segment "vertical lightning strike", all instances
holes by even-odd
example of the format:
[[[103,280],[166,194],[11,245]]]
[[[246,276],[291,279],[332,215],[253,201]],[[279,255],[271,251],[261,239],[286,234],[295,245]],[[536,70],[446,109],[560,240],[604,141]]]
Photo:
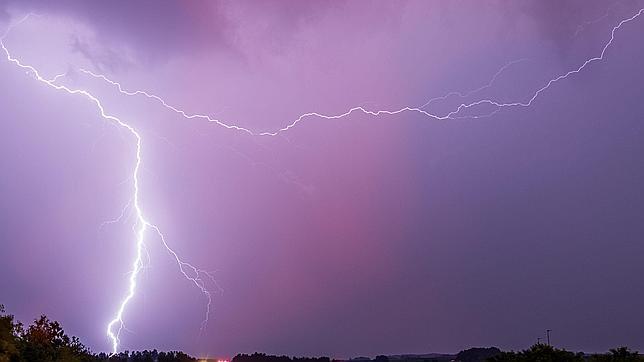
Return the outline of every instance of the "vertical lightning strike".
[[[135,212],[135,222],[133,226],[136,235],[135,249],[136,253],[129,272],[129,281],[127,293],[121,302],[114,317],[107,325],[106,332],[112,344],[112,354],[116,353],[120,342],[119,337],[121,332],[125,327],[123,316],[127,306],[134,296],[137,288],[137,278],[143,266],[143,254],[145,247],[145,234],[148,229],[154,230],[159,236],[166,250],[172,254],[185,278],[194,283],[208,299],[206,316],[202,324],[202,330],[209,319],[211,300],[211,294],[207,289],[201,275],[205,275],[214,282],[212,275],[181,260],[178,255],[167,243],[164,236],[158,227],[146,220],[140,202],[140,171],[142,163],[142,137],[136,129],[125,121],[115,116],[107,114],[100,100],[88,91],[81,89],[73,89],[63,85],[55,84],[57,80],[66,74],[60,74],[50,79],[44,78],[36,68],[24,63],[12,56],[4,42],[6,37],[14,27],[22,23],[35,14],[28,14],[19,21],[9,26],[7,30],[0,38],[0,45],[8,62],[12,63],[32,76],[41,83],[56,90],[65,92],[71,95],[81,95],[91,101],[97,108],[101,117],[109,121],[130,133],[136,141],[135,164],[132,176],[133,192],[131,203]],[[187,267],[194,275],[189,275],[186,271]],[[125,209],[119,217],[123,217]]]
[[[122,301],[114,318],[107,326],[106,332],[112,342],[112,353],[115,354],[118,348],[120,332],[124,326],[123,315],[126,307],[130,300],[134,297],[137,284],[137,277],[142,267],[142,252],[144,241],[144,235],[149,223],[144,219],[139,200],[139,173],[141,162],[141,136],[131,126],[127,125],[127,129],[136,137],[136,163],[133,175],[134,190],[133,201],[133,205],[135,212],[138,228],[136,240],[136,256],[132,264],[132,268],[130,273],[128,293]],[[100,107],[101,113],[105,118],[103,109],[97,99],[96,104]],[[113,332],[113,327],[118,323],[118,328],[116,333]],[[124,123],[119,120],[119,124]]]

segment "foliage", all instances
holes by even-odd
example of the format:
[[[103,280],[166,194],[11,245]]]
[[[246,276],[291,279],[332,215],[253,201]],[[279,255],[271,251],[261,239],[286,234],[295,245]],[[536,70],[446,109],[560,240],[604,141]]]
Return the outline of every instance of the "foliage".
[[[536,344],[529,349],[519,352],[504,352],[487,360],[491,362],[560,362],[581,362],[585,361],[594,362],[644,362],[644,357],[637,352],[630,351],[627,347],[621,347],[614,349],[610,349],[609,354],[597,354],[590,356],[579,353],[576,354],[562,349],[557,349],[547,345],[541,344]]]
[[[0,304],[0,362],[31,362],[35,361],[42,362],[187,362],[196,360],[184,353],[175,351],[167,352],[150,351],[124,352],[110,356],[104,353],[92,354],[80,341],[77,337],[69,337],[58,322],[49,320],[45,315],[41,316],[25,329],[21,323],[15,321],[14,315],[5,314],[4,306]]]
[[[47,362],[62,361],[77,362],[88,361],[91,357],[88,351],[78,338],[67,336],[59,323],[55,321],[51,321],[43,315],[34,321],[20,336],[20,354],[23,359],[29,361],[38,361]]]
[[[635,352],[631,351],[626,347],[619,347],[615,349],[610,349],[608,354],[597,355],[593,355],[590,359],[591,362],[627,362],[644,361],[644,356],[640,355],[636,350]]]
[[[239,354],[234,357],[231,362],[330,362],[330,359],[327,357],[311,358],[302,358],[296,357],[292,358],[287,356],[275,356],[267,355],[263,353],[255,353],[251,355],[243,354]]]
[[[3,305],[0,305],[0,362],[8,362],[16,360],[19,355],[19,336],[22,331],[22,324],[15,322],[13,315],[6,315],[5,310]]]
[[[159,352],[156,350],[149,351],[145,350],[143,351],[136,351],[132,352],[126,351],[110,356],[103,353],[97,355],[94,361],[117,362],[191,362],[196,360],[185,353],[177,351],[163,352]]]
[[[484,361],[491,358],[496,356],[502,353],[498,348],[494,347],[490,347],[488,348],[472,348],[459,352],[456,357],[456,361],[461,362],[475,362]]]
[[[175,351],[168,352],[148,351],[123,352],[113,355],[91,353],[77,338],[68,336],[57,321],[52,321],[43,315],[25,328],[13,315],[6,314],[4,306],[0,304],[0,362],[30,362],[34,361],[45,362],[191,362],[196,360],[183,352]],[[502,352],[497,348],[472,348],[461,352],[455,357],[458,362],[476,362],[485,360],[493,362],[644,362],[644,357],[635,351],[631,351],[626,347],[613,348],[606,354],[587,355],[554,348],[548,345],[537,344],[528,349],[518,352]],[[255,353],[251,355],[241,354],[234,357],[232,362],[331,362],[328,357],[306,358],[267,355],[263,353]],[[383,362],[392,361],[389,357],[381,355],[376,357],[375,362]]]
[[[496,356],[489,358],[488,361],[493,362],[581,362],[585,361],[584,358],[583,353],[575,353],[561,349],[557,349],[551,346],[543,344],[535,344],[529,349],[518,352],[503,352]]]

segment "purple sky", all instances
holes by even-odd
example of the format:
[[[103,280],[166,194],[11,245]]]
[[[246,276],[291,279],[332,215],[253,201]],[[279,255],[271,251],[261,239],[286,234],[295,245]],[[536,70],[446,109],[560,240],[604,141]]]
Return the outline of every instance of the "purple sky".
[[[545,82],[600,54],[615,25],[644,7],[644,1],[549,1],[285,2],[281,1],[165,2],[6,1],[0,1],[1,32],[31,10],[39,13],[15,28],[4,41],[14,56],[39,69],[46,78],[68,71],[60,84],[89,90],[100,98],[108,112],[130,122],[142,135],[141,203],[147,218],[162,229],[168,242],[187,261],[213,273],[224,292],[216,294],[209,323],[200,334],[206,298],[178,272],[176,264],[153,234],[146,236],[147,254],[136,294],[126,309],[121,349],[180,349],[196,355],[223,355],[259,351],[277,354],[345,356],[454,351],[473,346],[526,347],[551,328],[555,345],[575,350],[600,351],[623,344],[643,351],[644,201],[644,75],[642,71],[644,16],[620,27],[604,59],[546,89],[530,107],[507,107],[488,118],[436,120],[414,111],[375,117],[356,112],[337,120],[310,117],[276,137],[253,136],[198,119],[185,119],[146,97],[129,97],[75,69],[83,67],[117,80],[126,88],[149,90],[190,113],[202,113],[257,131],[275,131],[307,112],[340,114],[357,105],[372,110],[420,106],[431,97],[483,87],[503,65],[522,58],[499,75],[492,86],[463,100],[456,96],[430,104],[428,111],[445,114],[462,102],[486,98],[504,102],[527,101]],[[125,293],[134,248],[133,217],[100,227],[104,221],[117,218],[131,197],[135,147],[132,136],[100,117],[88,100],[51,89],[2,58],[0,62],[0,302],[25,323],[45,312],[96,351],[110,350],[105,328]],[[472,112],[487,113],[495,109],[482,107]]]

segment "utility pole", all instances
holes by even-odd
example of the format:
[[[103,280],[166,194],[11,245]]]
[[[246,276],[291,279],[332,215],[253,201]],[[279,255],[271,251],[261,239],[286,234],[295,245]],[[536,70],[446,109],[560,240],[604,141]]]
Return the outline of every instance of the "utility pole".
[[[547,344],[548,346],[552,345],[550,343],[550,335],[551,329],[547,329],[546,331],[547,337]]]
[[[537,345],[541,345],[541,338],[539,337],[537,337]]]

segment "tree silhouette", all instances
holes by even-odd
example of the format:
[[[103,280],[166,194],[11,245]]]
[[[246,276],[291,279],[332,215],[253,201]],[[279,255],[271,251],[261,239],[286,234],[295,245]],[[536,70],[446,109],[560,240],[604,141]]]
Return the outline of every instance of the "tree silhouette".
[[[77,337],[70,337],[66,335],[60,324],[56,321],[50,321],[46,316],[42,315],[21,334],[21,354],[24,359],[30,361],[37,361],[48,362],[61,361],[80,362],[89,360],[89,352]]]
[[[498,348],[494,347],[490,347],[488,348],[472,348],[459,352],[456,357],[456,362],[475,362],[484,361],[498,355],[502,353]]]
[[[274,356],[268,355],[264,353],[255,353],[251,355],[245,354],[239,354],[235,356],[232,360],[232,362],[330,362],[330,359],[327,357],[311,358],[301,357],[296,357],[292,358],[287,356]]]
[[[92,354],[80,341],[77,337],[71,337],[66,334],[59,322],[50,320],[44,314],[25,329],[21,323],[15,321],[14,316],[5,313],[4,305],[0,305],[0,362],[145,362],[191,362],[197,360],[180,351],[163,352],[153,351],[122,352],[111,356],[104,353]]]
[[[615,349],[610,349],[608,354],[598,355],[593,355],[590,362],[627,362],[644,361],[644,357],[642,356],[636,351],[635,352],[631,351],[626,347],[619,347]]]
[[[551,346],[543,344],[535,344],[529,349],[519,352],[504,352],[496,356],[489,358],[488,361],[495,362],[584,362],[583,354],[581,353],[576,354],[572,352],[560,349],[556,349]]]
[[[4,305],[0,305],[0,362],[8,362],[16,360],[20,354],[19,345],[19,336],[22,330],[22,324],[15,322],[13,315],[6,315]]]
[[[111,355],[103,353],[93,354],[80,341],[77,337],[71,337],[66,334],[59,322],[53,321],[43,315],[26,328],[11,315],[6,313],[4,306],[0,304],[0,362],[166,362],[192,362],[197,360],[186,354],[178,351],[163,352],[145,350],[132,352],[126,351]],[[644,362],[644,357],[635,351],[631,351],[626,347],[613,348],[606,354],[587,355],[554,348],[548,345],[537,344],[528,349],[518,352],[501,352],[496,348],[474,348],[460,352],[456,357],[457,362],[476,362],[485,360],[494,362]],[[233,358],[232,362],[331,362],[328,357],[309,358],[304,357],[273,356],[262,353],[239,354]],[[391,358],[380,354],[373,362],[384,362],[388,361],[409,362],[444,360],[445,357],[431,358],[419,358],[412,355],[408,358]]]

